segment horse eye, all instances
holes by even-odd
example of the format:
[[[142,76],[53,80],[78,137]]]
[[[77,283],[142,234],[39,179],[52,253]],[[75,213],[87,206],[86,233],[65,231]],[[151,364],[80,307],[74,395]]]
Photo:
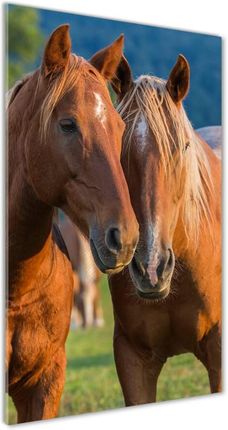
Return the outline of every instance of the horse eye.
[[[61,119],[59,123],[61,130],[65,133],[74,133],[78,131],[78,127],[76,123],[73,119]]]

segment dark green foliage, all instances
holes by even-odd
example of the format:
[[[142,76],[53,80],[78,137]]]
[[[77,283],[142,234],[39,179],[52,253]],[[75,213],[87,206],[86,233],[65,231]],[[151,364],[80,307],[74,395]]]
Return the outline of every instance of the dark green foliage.
[[[43,36],[39,26],[39,13],[36,9],[27,7],[14,6],[8,8],[8,74],[7,78],[9,87],[13,85],[13,83],[25,73],[33,69],[34,63],[40,51],[40,48],[43,42]]]

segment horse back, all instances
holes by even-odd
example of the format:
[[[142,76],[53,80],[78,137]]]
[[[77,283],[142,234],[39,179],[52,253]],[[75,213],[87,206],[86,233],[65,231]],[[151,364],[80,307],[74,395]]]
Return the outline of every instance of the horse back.
[[[196,130],[196,131],[200,136],[210,147],[213,151],[217,157],[221,159],[222,155],[222,126],[210,126],[208,127],[203,127]]]

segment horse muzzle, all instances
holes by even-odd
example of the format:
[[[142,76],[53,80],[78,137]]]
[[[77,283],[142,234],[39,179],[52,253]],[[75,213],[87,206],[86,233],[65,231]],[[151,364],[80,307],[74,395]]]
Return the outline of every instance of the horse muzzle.
[[[136,240],[131,243],[124,243],[121,237],[121,230],[117,227],[111,227],[106,230],[105,233],[101,232],[97,229],[92,229],[90,236],[90,245],[94,260],[99,269],[104,273],[109,274],[113,274],[118,273],[123,270],[125,266],[129,264],[134,254],[136,248],[137,242]]]
[[[166,253],[160,259],[160,261],[156,268],[146,267],[139,259],[136,255],[134,257],[131,262],[129,266],[130,272],[131,277],[135,285],[137,294],[144,299],[155,300],[163,299],[168,296],[170,290],[170,286],[175,263],[175,259],[173,251],[169,248]]]

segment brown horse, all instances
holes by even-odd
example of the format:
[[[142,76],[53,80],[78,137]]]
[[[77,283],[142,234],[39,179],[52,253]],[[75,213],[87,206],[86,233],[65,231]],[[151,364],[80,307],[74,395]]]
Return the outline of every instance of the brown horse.
[[[84,327],[97,326],[101,326],[104,324],[102,307],[101,303],[99,285],[101,278],[101,273],[95,264],[90,248],[88,240],[84,237],[78,228],[73,224],[69,218],[65,216],[64,218],[61,217],[58,223],[61,233],[67,248],[74,273],[74,290],[73,297],[72,320],[72,324],[76,327],[80,326]]]
[[[130,202],[129,194],[120,162],[121,141],[124,123],[113,107],[105,82],[112,78],[115,73],[122,54],[123,40],[122,36],[112,44],[95,55],[89,62],[71,53],[71,43],[68,25],[63,25],[54,31],[47,43],[41,67],[29,75],[11,91],[8,108],[9,176],[8,182],[9,194],[8,212],[9,216],[9,272],[7,342],[6,358],[7,362],[7,387],[17,409],[19,422],[48,418],[56,416],[64,383],[65,363],[65,344],[70,322],[73,280],[71,266],[64,253],[64,245],[58,230],[52,230],[53,206],[61,207],[89,238],[93,254],[100,269],[105,272],[119,271],[131,260],[137,240],[138,226]]]
[[[120,98],[118,110],[127,124],[123,141],[122,164],[128,184],[132,202],[140,227],[140,238],[134,258],[127,269],[119,275],[109,276],[115,317],[114,348],[116,365],[126,404],[131,405],[141,404],[155,401],[157,380],[162,368],[168,357],[187,352],[193,353],[206,367],[209,377],[211,392],[221,391],[221,163],[212,150],[194,131],[186,115],[182,103],[189,89],[190,68],[186,59],[180,55],[167,81],[151,76],[142,76],[134,82],[126,59],[122,58],[113,85]]]

